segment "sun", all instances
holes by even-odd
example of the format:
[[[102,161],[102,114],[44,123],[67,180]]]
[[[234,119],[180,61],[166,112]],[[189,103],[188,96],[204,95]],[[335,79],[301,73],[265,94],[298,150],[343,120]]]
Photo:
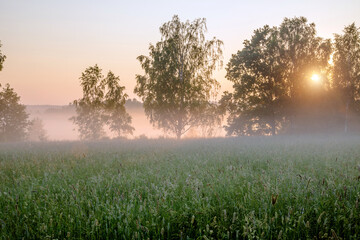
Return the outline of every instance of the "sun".
[[[311,76],[311,80],[315,83],[319,83],[320,81],[320,76],[318,74],[314,74]]]

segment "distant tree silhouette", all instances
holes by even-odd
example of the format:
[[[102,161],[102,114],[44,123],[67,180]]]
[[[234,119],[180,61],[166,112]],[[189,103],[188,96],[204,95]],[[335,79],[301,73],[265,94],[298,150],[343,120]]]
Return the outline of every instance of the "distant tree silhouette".
[[[345,106],[344,117],[344,131],[349,132],[349,120],[350,113],[354,113],[358,115],[360,112],[360,28],[356,27],[355,23],[350,25],[345,27],[342,34],[335,34],[335,51],[333,57],[333,61],[334,65],[333,72],[334,87],[341,93],[342,100]]]
[[[0,40],[0,72],[2,70],[4,61],[5,61],[6,57],[6,56],[2,54],[1,49],[1,47],[2,45]]]
[[[2,91],[0,93],[0,141],[15,141],[24,140],[26,136],[26,131],[29,124],[28,115],[25,110],[26,108],[24,105],[20,104],[20,97],[15,93],[13,88],[11,88],[9,84],[6,84]]]
[[[111,131],[115,133],[119,137],[132,133],[134,129],[131,125],[131,116],[127,113],[124,105],[128,96],[123,92],[125,88],[119,84],[121,78],[115,76],[110,70],[105,78],[102,74],[102,70],[96,65],[95,66],[87,68],[80,78],[83,94],[82,98],[73,102],[76,108],[77,115],[70,119],[78,126],[81,139],[94,140],[100,139],[106,136],[104,126],[107,125]]]
[[[47,141],[47,134],[45,128],[44,130],[44,125],[42,119],[38,118],[35,118],[30,121],[28,128],[27,136],[27,140],[32,141]]]
[[[218,82],[213,78],[212,73],[221,62],[223,42],[215,38],[209,40],[205,40],[206,25],[206,19],[197,19],[192,22],[181,22],[178,16],[175,15],[172,20],[160,26],[161,40],[154,45],[151,44],[149,48],[149,56],[142,55],[137,58],[146,74],[136,76],[137,82],[134,92],[142,98],[146,114],[152,124],[157,127],[174,134],[178,139],[191,128],[204,124],[209,124],[209,119],[204,120],[210,110],[214,108],[214,103],[210,102],[211,94],[216,92],[220,86]]]

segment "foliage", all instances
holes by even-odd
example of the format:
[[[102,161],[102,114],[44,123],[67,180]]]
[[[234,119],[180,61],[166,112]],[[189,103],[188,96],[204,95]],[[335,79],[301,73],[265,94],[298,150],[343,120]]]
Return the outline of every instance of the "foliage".
[[[317,36],[314,23],[307,23],[307,19],[303,17],[290,19],[285,18],[279,28],[280,40],[281,41],[282,59],[287,65],[284,70],[285,78],[289,92],[289,94],[294,104],[299,104],[302,98],[301,97],[304,92],[308,91],[308,83],[310,78],[313,73],[320,73],[327,67],[332,49],[330,39],[323,39]]]
[[[278,28],[271,28],[267,25],[262,28],[255,30],[251,40],[245,40],[243,49],[232,56],[227,66],[227,79],[233,82],[234,92],[233,94],[226,93],[223,98],[223,101],[228,99],[229,105],[230,115],[228,119],[228,125],[226,128],[228,134],[245,135],[251,135],[276,134],[276,130],[284,117],[283,104],[287,97],[286,92],[286,87],[284,83],[284,70],[286,66],[283,61],[281,54],[281,49]]]
[[[142,55],[137,58],[146,74],[136,76],[137,82],[134,92],[142,98],[146,114],[152,124],[165,131],[173,133],[179,138],[192,127],[201,125],[206,112],[214,108],[214,103],[210,102],[211,94],[217,91],[219,84],[211,75],[220,61],[222,54],[222,48],[223,42],[214,38],[211,40],[205,40],[206,23],[205,19],[197,19],[190,23],[189,21],[181,22],[178,16],[175,15],[172,20],[160,26],[161,40],[154,45],[150,44],[149,51],[149,56]]]
[[[334,138],[325,137],[274,137],[185,140],[180,143],[170,140],[147,140],[88,142],[83,143],[73,142],[0,144],[0,239],[65,239],[256,239],[359,239],[360,229],[359,158],[359,136]]]
[[[6,57],[6,56],[2,54],[1,49],[0,50],[0,72],[2,70],[4,61],[5,61]],[[1,42],[0,40],[0,42],[0,49],[2,45]]]
[[[28,127],[27,135],[27,139],[30,141],[46,141],[47,139],[47,134],[45,128],[44,130],[44,125],[42,119],[38,118],[35,118],[31,120]]]
[[[266,25],[262,28],[255,30],[251,40],[245,40],[243,49],[232,56],[227,66],[227,79],[233,82],[234,93],[225,93],[222,101],[229,111],[228,125],[226,128],[228,135],[257,135],[270,134],[274,135],[279,131],[285,129],[286,125],[290,122],[291,131],[300,124],[297,117],[299,113],[295,110],[301,108],[309,88],[309,80],[312,73],[325,71],[331,51],[330,40],[324,40],[316,36],[315,24],[308,24],[305,17],[291,19],[285,18],[280,27],[270,27]]]
[[[333,84],[335,89],[340,93],[342,100],[346,106],[346,111],[350,111],[359,114],[360,112],[360,28],[356,27],[355,23],[345,27],[342,35],[335,34],[335,51],[333,57],[334,68],[333,69]],[[345,119],[345,128],[347,128],[347,119]]]
[[[134,129],[131,125],[131,116],[127,113],[124,105],[128,96],[124,92],[125,87],[119,85],[120,78],[109,71],[106,77],[103,76],[99,67],[96,64],[95,66],[87,68],[80,78],[83,91],[83,98],[74,101],[77,115],[71,118],[76,125],[78,125],[81,139],[86,139],[91,140],[100,139],[106,136],[104,125],[108,126],[110,130],[115,133],[118,138],[128,134],[132,134]]]
[[[2,91],[0,93],[0,141],[16,141],[23,140],[26,136],[26,130],[29,124],[28,115],[25,110],[27,110],[25,106],[19,103],[20,98],[14,90],[9,84],[6,84]]]

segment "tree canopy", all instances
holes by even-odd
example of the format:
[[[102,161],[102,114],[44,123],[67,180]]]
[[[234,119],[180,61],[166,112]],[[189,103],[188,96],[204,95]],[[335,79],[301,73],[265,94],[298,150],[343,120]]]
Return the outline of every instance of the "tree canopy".
[[[230,115],[228,119],[229,124],[226,128],[228,134],[245,135],[269,134],[271,132],[274,136],[277,126],[283,117],[283,103],[286,98],[283,71],[286,66],[281,58],[279,35],[277,28],[266,26],[254,31],[253,39],[244,41],[244,48],[236,54],[233,55],[227,66],[227,79],[233,82],[234,92],[233,94],[226,93],[226,97],[230,101]]]
[[[356,27],[355,23],[345,27],[342,35],[340,34],[335,34],[335,49],[333,57],[334,68],[333,69],[333,85],[340,93],[342,101],[345,103],[345,120],[344,124],[346,133],[348,130],[348,119],[351,112],[356,114],[360,113],[360,28]]]
[[[208,40],[205,39],[206,25],[206,19],[197,19],[192,22],[188,21],[182,23],[176,14],[172,20],[160,26],[161,40],[154,45],[150,44],[149,51],[149,56],[142,55],[137,58],[145,72],[145,75],[136,75],[137,83],[134,92],[143,99],[146,114],[152,124],[157,127],[162,129],[166,132],[170,132],[176,135],[178,139],[192,127],[198,126],[204,123],[204,117],[208,116],[207,112],[214,108],[214,103],[210,102],[212,93],[216,93],[220,85],[213,76],[213,72],[221,63],[223,42],[215,38]]]
[[[6,84],[2,91],[0,93],[0,141],[15,141],[24,140],[26,136],[27,132],[27,128],[29,124],[28,118],[28,114],[26,112],[26,107],[20,103],[20,98],[14,90],[9,84]]]
[[[71,118],[76,125],[78,126],[81,139],[95,140],[100,139],[106,136],[106,132],[104,128],[106,126],[119,137],[122,137],[132,133],[134,129],[131,125],[131,116],[127,113],[124,105],[128,96],[124,92],[125,87],[120,85],[120,78],[110,71],[105,78],[102,74],[102,70],[97,65],[88,68],[81,74],[80,83],[83,90],[83,98],[74,101],[77,115]]]
[[[324,40],[316,35],[315,24],[309,24],[304,17],[290,19],[286,18],[279,27],[270,27],[266,25],[262,28],[255,30],[251,40],[244,40],[244,48],[232,57],[227,66],[227,79],[233,82],[234,93],[225,93],[222,100],[227,102],[228,109],[230,114],[228,119],[227,134],[244,135],[269,134],[275,135],[279,130],[290,124],[290,130],[299,125],[297,110],[302,109],[298,107],[304,103],[304,96],[308,93],[309,80],[312,73],[325,71],[331,52],[331,45],[330,40]]]

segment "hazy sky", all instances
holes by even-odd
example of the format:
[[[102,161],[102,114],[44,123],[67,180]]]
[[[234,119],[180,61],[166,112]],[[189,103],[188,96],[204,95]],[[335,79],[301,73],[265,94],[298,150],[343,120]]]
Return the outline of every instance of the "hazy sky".
[[[182,21],[203,17],[207,18],[208,38],[215,36],[224,41],[224,66],[228,61],[231,55],[241,49],[243,40],[250,38],[254,30],[266,24],[271,26],[280,24],[284,17],[304,16],[311,22],[315,22],[319,37],[332,38],[334,33],[341,33],[344,26],[354,22],[360,27],[360,0],[324,1],[292,1],[288,0],[238,1],[183,0],[179,1],[135,1],[56,0],[22,0],[0,0],[0,39],[3,45],[1,50],[7,57],[3,69],[0,73],[0,84],[9,83],[21,97],[22,104],[66,104],[81,97],[81,90],[79,84],[79,76],[89,66],[97,64],[106,72],[110,69],[119,76],[130,97],[134,97],[135,75],[143,72],[136,58],[140,55],[147,55],[149,43],[154,43],[160,39],[159,26],[171,19],[174,14],[178,14]],[[225,80],[225,69],[215,73],[222,86],[222,90],[231,90],[231,83]]]

